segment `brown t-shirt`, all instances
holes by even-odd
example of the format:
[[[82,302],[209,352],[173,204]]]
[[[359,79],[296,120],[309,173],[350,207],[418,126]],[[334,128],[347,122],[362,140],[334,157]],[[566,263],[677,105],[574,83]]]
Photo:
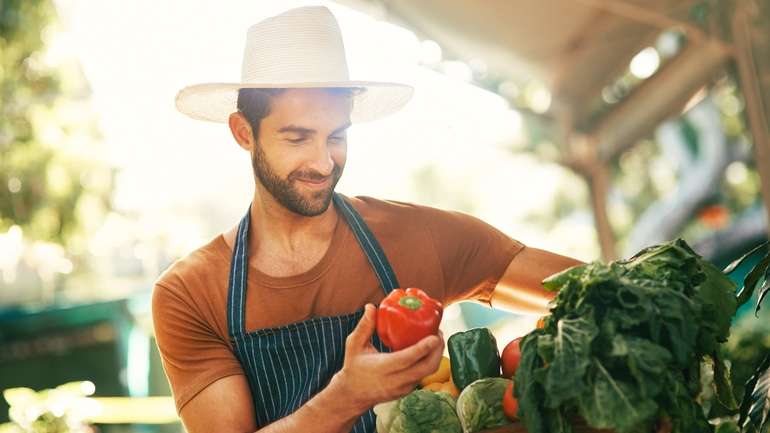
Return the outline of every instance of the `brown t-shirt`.
[[[349,198],[380,243],[402,287],[419,287],[446,305],[461,300],[473,300],[488,303],[497,282],[512,259],[525,246],[471,215],[400,202],[379,200],[367,197]],[[152,310],[156,338],[178,411],[198,393],[215,381],[226,376],[244,374],[228,339],[227,318],[228,277],[232,252],[221,235],[174,263],[157,281],[153,291]],[[246,305],[246,331],[280,326],[317,317],[349,314],[362,308],[367,303],[378,303],[385,297],[375,274],[348,225],[340,218],[327,251],[320,261],[308,271],[298,275],[283,278],[271,277],[251,267],[248,271],[248,287]]]

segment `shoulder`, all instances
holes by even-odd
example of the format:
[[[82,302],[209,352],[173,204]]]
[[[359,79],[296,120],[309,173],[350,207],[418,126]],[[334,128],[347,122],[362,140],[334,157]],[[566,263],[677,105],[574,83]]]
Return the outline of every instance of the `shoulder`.
[[[399,201],[378,199],[365,196],[357,196],[348,199],[376,235],[385,239],[399,239],[422,240],[446,251],[475,249],[475,245],[497,246],[512,243],[519,247],[524,246],[490,224],[477,217],[461,211],[447,210],[429,206]]]
[[[346,198],[368,223],[371,221],[375,223],[379,222],[408,221],[413,224],[416,223],[426,224],[430,222],[432,218],[438,218],[443,219],[457,217],[471,217],[460,212],[450,211],[434,207],[408,202],[393,200],[380,199],[367,196],[357,196]]]
[[[200,281],[205,280],[205,276],[211,273],[212,268],[227,267],[229,262],[227,252],[227,246],[222,236],[218,236],[191,252],[172,263],[158,278],[155,283],[154,293],[161,292],[178,297],[190,297],[189,289]]]
[[[403,227],[419,227],[434,233],[447,231],[452,232],[482,232],[491,231],[498,233],[497,229],[479,218],[461,211],[441,209],[436,207],[401,201],[379,199],[366,196],[356,196],[347,198],[367,222],[376,226],[378,223],[393,224]]]

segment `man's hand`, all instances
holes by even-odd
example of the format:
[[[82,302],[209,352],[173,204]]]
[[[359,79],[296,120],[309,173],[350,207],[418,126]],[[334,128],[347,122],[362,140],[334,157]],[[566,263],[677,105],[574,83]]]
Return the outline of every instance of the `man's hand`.
[[[376,307],[367,303],[362,319],[347,339],[343,369],[335,375],[332,381],[345,391],[346,398],[362,413],[379,403],[397,399],[411,392],[423,377],[430,375],[438,369],[444,349],[443,335],[426,337],[413,346],[391,353],[380,353],[370,342],[376,328]]]

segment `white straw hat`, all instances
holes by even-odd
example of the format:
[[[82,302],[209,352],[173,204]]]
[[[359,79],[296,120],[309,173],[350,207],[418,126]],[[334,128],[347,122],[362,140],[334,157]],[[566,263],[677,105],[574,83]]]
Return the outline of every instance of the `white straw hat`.
[[[351,121],[356,122],[368,121],[388,115],[402,108],[411,99],[413,88],[404,84],[363,81],[350,81],[342,37],[336,20],[327,7],[312,6],[293,9],[255,24],[248,29],[242,68],[242,83],[210,83],[188,86],[181,90],[176,97],[176,106],[179,111],[195,119],[219,122],[227,122],[229,115],[237,110],[236,106],[238,90],[244,88],[327,88],[336,87],[365,89],[353,96],[354,100]]]

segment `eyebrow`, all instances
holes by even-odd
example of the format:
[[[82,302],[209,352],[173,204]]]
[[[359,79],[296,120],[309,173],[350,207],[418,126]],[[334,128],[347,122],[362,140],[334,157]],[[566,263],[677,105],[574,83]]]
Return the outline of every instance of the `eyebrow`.
[[[302,127],[294,125],[288,125],[281,128],[276,132],[281,133],[294,133],[302,135],[310,135],[314,134],[317,130]],[[351,122],[347,122],[342,126],[334,130],[331,135],[341,132],[345,130],[351,126]]]

